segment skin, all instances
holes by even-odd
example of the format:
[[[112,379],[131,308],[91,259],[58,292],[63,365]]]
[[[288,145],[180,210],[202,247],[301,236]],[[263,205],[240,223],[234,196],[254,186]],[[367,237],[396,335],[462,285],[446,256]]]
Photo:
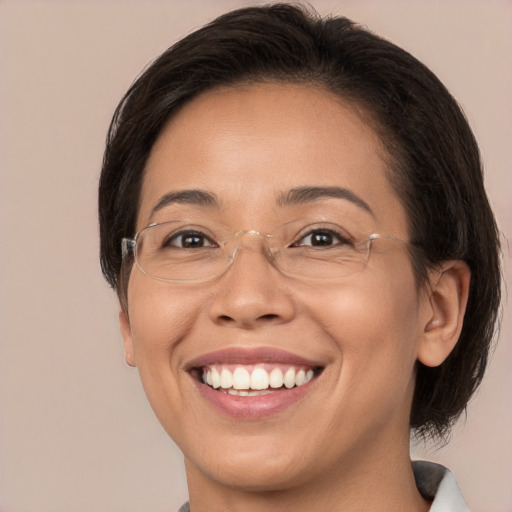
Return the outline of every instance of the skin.
[[[271,266],[260,251],[242,251],[229,271],[214,281],[200,284],[170,284],[149,278],[133,267],[127,293],[128,309],[119,315],[128,363],[138,368],[146,394],[159,420],[184,453],[192,512],[301,510],[316,511],[427,511],[430,505],[416,490],[409,457],[409,420],[417,359],[431,366],[439,365],[453,348],[460,332],[470,274],[463,262],[446,262],[430,275],[428,286],[418,291],[405,244],[377,241],[365,270],[338,282],[314,282],[287,277]],[[378,233],[408,240],[406,212],[387,178],[386,154],[377,136],[353,107],[330,93],[310,86],[268,84],[209,91],[190,102],[170,121],[155,144],[146,167],[137,228],[185,214],[209,216],[231,233],[251,229],[267,233],[298,211],[316,215],[340,208],[354,228],[365,234]],[[232,347],[277,347],[309,360],[320,361],[325,369],[300,401],[272,416],[249,422],[222,414],[203,399],[186,368],[189,361],[206,353]],[[281,207],[276,202],[280,195],[301,186],[337,186],[349,189],[369,205],[374,215],[345,199],[325,198],[301,206]],[[219,207],[172,204],[150,214],[164,193],[197,188],[217,195]]]

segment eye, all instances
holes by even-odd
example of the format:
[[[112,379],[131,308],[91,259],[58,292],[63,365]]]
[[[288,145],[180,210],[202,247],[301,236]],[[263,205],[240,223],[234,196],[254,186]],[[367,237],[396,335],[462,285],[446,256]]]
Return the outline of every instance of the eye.
[[[337,232],[331,229],[319,228],[310,231],[296,242],[292,244],[292,247],[302,247],[306,246],[315,247],[330,247],[350,244],[348,238]]]
[[[209,247],[216,247],[217,245],[210,238],[200,231],[192,230],[187,230],[185,231],[181,231],[177,233],[173,233],[163,240],[162,247],[174,247],[186,249],[195,249]]]

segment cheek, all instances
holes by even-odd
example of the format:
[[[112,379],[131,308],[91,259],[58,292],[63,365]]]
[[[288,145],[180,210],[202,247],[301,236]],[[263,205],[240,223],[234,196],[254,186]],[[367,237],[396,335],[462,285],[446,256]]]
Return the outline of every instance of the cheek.
[[[193,328],[203,300],[193,293],[180,293],[175,288],[133,273],[128,290],[129,314],[135,361],[143,387],[149,402],[160,422],[172,438],[179,439],[184,435],[181,424],[176,419],[187,415],[187,404],[181,393],[183,379],[187,377],[182,369],[184,359],[182,355],[185,343],[181,343]]]
[[[376,336],[383,341],[396,336],[397,343],[407,335],[417,331],[419,306],[413,279],[396,277],[384,274],[373,279],[367,279],[356,282],[347,282],[337,287],[331,287],[327,290],[323,289],[321,293],[310,302],[324,319],[323,323],[327,326],[332,326],[343,339],[352,340],[355,344],[364,343],[365,339]]]
[[[170,355],[191,327],[192,321],[195,317],[199,302],[193,294],[181,294],[174,287],[134,274],[128,290],[128,307],[135,352],[141,353],[166,352]]]
[[[128,308],[135,362],[140,374],[141,380],[151,402],[159,393],[166,393],[176,388],[174,381],[179,378],[183,359],[180,354],[182,347],[182,341],[193,327],[201,302],[195,295],[190,293],[184,294],[167,284],[152,280],[134,273],[128,289]]]
[[[399,396],[410,386],[413,376],[420,330],[419,321],[419,304],[413,276],[406,273],[382,273],[373,276],[370,271],[364,278],[352,283],[348,282],[336,289],[325,290],[311,301],[315,308],[314,314],[325,333],[331,338],[340,355],[340,389],[361,393],[361,403],[384,394]]]

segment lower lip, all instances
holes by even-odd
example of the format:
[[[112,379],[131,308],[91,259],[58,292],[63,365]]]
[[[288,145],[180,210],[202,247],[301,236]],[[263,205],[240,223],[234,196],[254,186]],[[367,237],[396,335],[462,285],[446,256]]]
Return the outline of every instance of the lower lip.
[[[225,415],[239,419],[246,420],[256,420],[278,414],[285,409],[303,398],[309,392],[316,379],[316,378],[301,386],[279,391],[274,391],[269,394],[249,397],[249,396],[242,397],[218,391],[194,379],[196,385],[203,398],[218,410]]]

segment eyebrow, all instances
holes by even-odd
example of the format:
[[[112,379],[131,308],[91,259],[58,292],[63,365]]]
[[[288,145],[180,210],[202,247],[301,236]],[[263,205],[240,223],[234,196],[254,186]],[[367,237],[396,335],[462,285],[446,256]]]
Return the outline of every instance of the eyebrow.
[[[301,204],[312,202],[325,198],[335,198],[347,200],[370,213],[373,217],[375,215],[367,202],[348,189],[341,187],[299,187],[291,190],[279,197],[278,202],[278,206],[285,206]]]
[[[375,215],[369,205],[364,200],[348,189],[341,187],[316,187],[315,186],[294,188],[278,197],[277,204],[281,207],[309,203],[325,198],[334,198],[347,200],[370,213],[373,217]],[[198,189],[189,189],[191,190],[172,191],[163,195],[152,209],[150,218],[158,211],[171,204],[179,203],[214,208],[219,208],[220,203],[214,193]]]
[[[172,191],[162,196],[152,210],[150,217],[151,217],[158,211],[171,204],[179,203],[210,207],[219,207],[219,202],[215,194],[205,191],[197,189],[192,189],[190,190]]]

